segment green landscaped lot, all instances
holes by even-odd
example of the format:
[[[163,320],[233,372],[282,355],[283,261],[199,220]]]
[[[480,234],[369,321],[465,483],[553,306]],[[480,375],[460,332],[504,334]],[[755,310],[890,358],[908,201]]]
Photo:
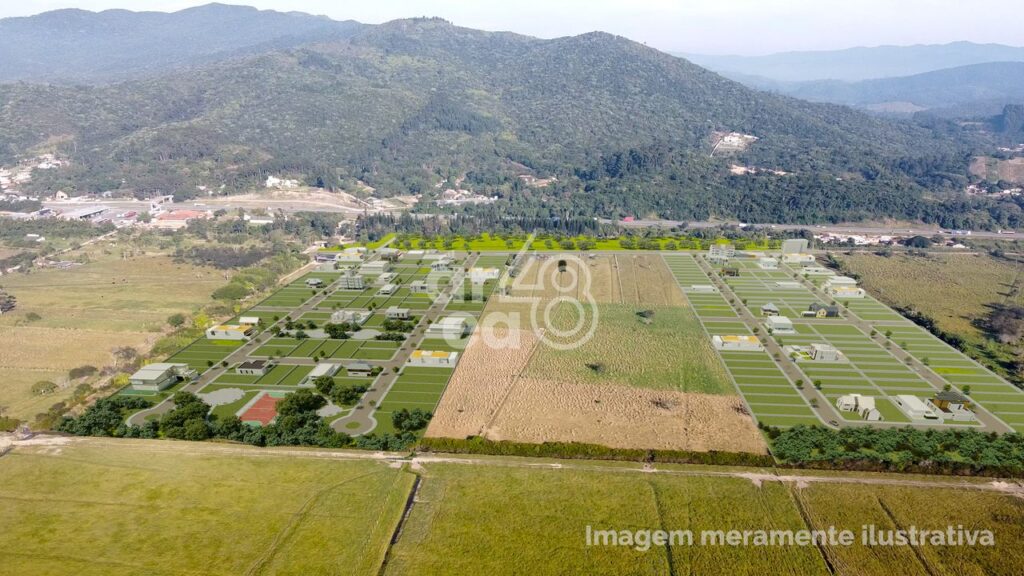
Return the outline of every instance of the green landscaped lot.
[[[375,360],[379,361],[388,360],[393,357],[396,350],[401,346],[401,342],[370,340],[362,340],[348,339],[344,340],[324,339],[311,339],[301,340],[293,338],[271,338],[249,355],[258,358],[281,357],[297,357],[310,358],[315,355],[319,357],[337,359],[346,359]]]
[[[1023,422],[1018,413],[1024,412],[1024,392],[1004,380],[918,326],[910,323],[902,326],[880,325],[876,324],[874,328],[882,335],[889,331],[891,340],[918,360],[927,363],[932,371],[952,386],[962,391],[965,386],[969,387],[971,398],[993,414],[1018,431],[1024,430]]]
[[[392,413],[402,409],[414,410],[419,409],[429,412],[433,412],[455,368],[407,366],[402,369],[397,379],[380,403],[375,414],[377,425],[373,432],[377,434],[395,432],[391,419]]]
[[[241,341],[210,340],[201,338],[165,360],[170,363],[187,363],[192,368],[201,373],[208,369],[211,364],[217,364],[242,345]]]
[[[799,362],[806,386],[819,384],[824,395],[832,402],[841,394],[858,393],[877,397],[879,410],[887,421],[904,422],[909,420],[887,398],[902,393],[926,398],[937,392],[938,388],[845,318],[833,319],[805,318],[802,313],[813,303],[825,303],[825,298],[804,285],[776,284],[780,282],[800,282],[799,272],[784,265],[775,270],[762,270],[755,258],[736,257],[728,265],[739,269],[739,276],[722,278],[754,317],[761,317],[761,305],[772,303],[795,322],[796,335],[774,335],[780,345],[831,344],[844,353],[847,361],[834,363]],[[1024,406],[1024,394],[869,296],[841,302],[850,314],[872,323],[879,333],[892,332],[890,346],[900,348],[926,363],[942,378],[955,387],[970,386],[974,400],[990,410],[1012,427],[1018,427],[1017,400]],[[759,422],[780,425],[817,422],[811,407],[797,401],[801,397],[766,353],[721,353],[725,363]],[[750,334],[749,326],[737,320],[723,294],[686,291],[688,286],[713,284],[693,256],[666,254],[665,259],[710,335]],[[791,405],[805,420],[795,419],[788,409]],[[825,279],[810,277],[819,286]]]
[[[767,425],[782,426],[822,424],[820,420],[795,387],[765,351],[755,352],[719,352],[718,354],[757,420]],[[710,279],[700,268],[691,255],[665,255],[665,260],[699,316],[707,335],[751,334],[750,329],[744,321],[727,319],[739,318],[720,294],[697,294],[685,291],[685,287],[693,285],[707,285],[712,283]],[[721,313],[722,306],[728,308],[729,314]],[[715,298],[719,303],[707,305]]]
[[[2,572],[12,574],[71,574],[90,576],[201,574],[211,576],[236,576],[242,574],[340,574],[377,575],[415,478],[412,474],[383,462],[275,455],[268,450],[238,447],[226,452],[222,446],[185,443],[120,440],[94,445],[77,443],[61,446],[18,447],[0,461],[0,549],[4,549]]]
[[[390,295],[380,295],[380,286],[374,286],[361,290],[339,290],[332,293],[316,306],[318,311],[329,311],[339,309],[367,309],[372,306],[378,309],[385,309],[393,306],[413,310],[424,310],[430,307],[433,301],[432,297],[427,294],[412,294],[408,287],[401,287]]]

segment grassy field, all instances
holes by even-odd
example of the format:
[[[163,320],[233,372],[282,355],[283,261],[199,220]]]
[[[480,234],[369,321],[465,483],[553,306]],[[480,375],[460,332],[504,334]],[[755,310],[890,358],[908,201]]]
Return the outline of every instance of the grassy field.
[[[27,419],[69,396],[73,385],[44,396],[32,396],[31,385],[43,379],[63,385],[69,369],[85,365],[101,367],[112,364],[111,352],[116,348],[129,346],[145,352],[157,337],[168,316],[180,312],[187,313],[209,301],[210,293],[225,281],[216,270],[175,263],[167,256],[140,256],[125,260],[101,247],[89,247],[89,263],[66,270],[49,269],[4,276],[1,283],[18,298],[18,309],[0,317],[0,405],[7,407],[9,416]]]
[[[417,502],[390,557],[387,574],[515,573],[548,574],[828,574],[825,555],[840,575],[937,574],[1014,574],[1024,565],[1020,544],[1024,538],[1024,505],[1010,496],[941,488],[811,484],[805,488],[770,481],[759,485],[744,479],[645,474],[613,469],[545,469],[539,466],[530,469],[433,463],[426,464]],[[832,524],[855,532],[855,545],[821,551],[813,546],[662,546],[643,552],[624,547],[586,547],[586,529],[647,530],[781,530],[823,529]],[[965,528],[994,530],[996,547],[869,547],[859,544],[862,523],[876,523],[881,529],[915,526],[933,529],[961,523]],[[801,506],[813,523],[809,526],[802,517]]]
[[[0,546],[4,551],[2,572],[12,574],[147,575],[334,574],[376,574],[413,481],[413,475],[379,462],[296,457],[275,457],[266,452],[182,443],[120,441],[101,445],[20,447],[0,459]]]
[[[927,484],[931,481],[950,483],[950,478],[919,477],[914,487],[886,484],[912,477],[877,474],[807,473],[798,484],[740,476],[741,468],[659,465],[659,473],[641,473],[640,464],[554,461],[488,457],[434,461],[427,459],[412,464],[421,480],[413,505],[395,544],[388,546],[414,482],[414,474],[384,461],[328,458],[322,453],[291,450],[283,454],[272,449],[177,442],[56,438],[14,448],[0,459],[0,545],[4,551],[4,574],[156,575],[325,574],[595,574],[829,574],[867,576],[897,574],[970,575],[1019,573],[1024,561],[1024,502],[1009,495]],[[855,532],[856,542],[849,547],[700,545],[703,530],[820,530],[832,525]],[[995,547],[902,547],[864,546],[859,538],[863,523],[883,529],[943,529],[948,525],[994,532]],[[586,545],[587,526],[595,530],[691,530],[698,540],[640,550],[626,546]],[[860,477],[872,483],[850,483]]]
[[[1008,292],[1018,273],[1018,266],[986,255],[952,255],[921,257],[898,255],[887,257],[858,252],[853,255],[838,257],[851,271],[859,275],[863,283],[870,291],[889,303],[899,306],[911,306],[935,320],[940,328],[977,343],[984,337],[973,324],[972,320],[985,316],[986,304],[1006,301]],[[1024,302],[1023,294],[1009,299],[1019,304]]]
[[[735,390],[692,311],[681,307],[656,307],[649,323],[645,323],[634,306],[603,304],[596,307],[596,320],[588,314],[587,321],[596,321],[597,327],[593,337],[577,349],[560,350],[542,346],[529,364],[527,374],[533,377],[595,383],[624,384],[638,387],[718,394],[734,394]],[[580,321],[580,313],[574,306],[562,305],[555,319],[555,324],[567,329]]]

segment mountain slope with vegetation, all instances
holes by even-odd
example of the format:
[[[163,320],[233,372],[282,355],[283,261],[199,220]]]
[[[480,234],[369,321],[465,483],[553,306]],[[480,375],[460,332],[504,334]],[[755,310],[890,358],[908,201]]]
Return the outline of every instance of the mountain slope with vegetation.
[[[945,226],[1016,225],[1014,210],[971,205],[957,196],[967,182],[967,162],[974,151],[956,125],[937,122],[929,128],[873,118],[841,106],[815,104],[751,90],[688,62],[625,39],[601,33],[549,40],[460,28],[438,19],[415,19],[364,28],[348,39],[299,47],[113,85],[68,87],[19,84],[0,86],[0,161],[49,150],[71,160],[69,167],[38,172],[31,186],[42,193],[59,189],[78,194],[111,190],[143,196],[164,192],[193,197],[199,186],[230,192],[257,185],[269,174],[288,174],[324,187],[356,189],[359,181],[378,189],[378,194],[433,193],[436,184],[466,176],[463,186],[502,198],[492,209],[532,217],[649,215],[677,219],[722,216],[754,221],[801,222],[854,220],[884,216],[940,222]],[[732,131],[758,137],[746,151],[713,155],[714,137]],[[735,164],[782,170],[788,175],[736,175],[729,168]],[[526,174],[559,178],[545,188],[529,188],[517,177]]]

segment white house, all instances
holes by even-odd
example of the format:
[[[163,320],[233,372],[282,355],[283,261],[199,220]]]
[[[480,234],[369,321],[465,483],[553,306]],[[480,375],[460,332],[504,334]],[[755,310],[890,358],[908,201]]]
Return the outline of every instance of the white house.
[[[363,263],[360,269],[361,272],[368,275],[377,275],[382,274],[391,270],[391,263],[384,260],[377,260]]]
[[[425,333],[425,337],[440,338],[461,338],[470,332],[471,327],[465,317],[449,316],[440,319],[429,326]]]
[[[358,253],[347,253],[336,254],[334,260],[339,268],[348,268],[360,266],[363,264],[363,256]]]
[[[865,291],[861,288],[854,286],[837,286],[829,289],[827,291],[834,299],[863,299],[866,295]]]
[[[339,371],[341,365],[332,363],[318,363],[305,377],[300,384],[300,386],[312,386],[314,381],[318,378],[323,376],[332,377]]]
[[[764,316],[779,316],[780,312],[779,308],[773,303],[770,302],[765,304],[760,307],[761,314]]]
[[[439,272],[449,272],[454,262],[453,259],[448,256],[442,256],[442,257],[432,262],[430,266],[432,271]]]
[[[410,357],[409,362],[410,365],[430,366],[455,366],[459,354],[455,352],[445,351],[415,350]]]
[[[815,258],[813,254],[795,253],[787,253],[783,255],[783,262],[787,264],[794,264],[798,265],[815,264]]]
[[[425,293],[429,293],[429,287],[428,283],[422,280],[417,280],[410,283],[409,287],[410,293],[416,294]]]
[[[362,290],[365,286],[365,282],[363,276],[350,269],[343,272],[338,281],[340,289],[349,290]]]
[[[129,383],[134,390],[156,392],[167,388],[182,380],[190,380],[197,376],[197,372],[184,363],[154,363],[142,367],[129,377]]]
[[[796,289],[802,289],[803,285],[799,282],[795,281],[775,281],[776,288],[781,289],[789,290]]]
[[[796,331],[791,320],[787,316],[771,316],[767,317],[764,324],[767,329],[774,335],[796,334]]]
[[[393,306],[386,309],[385,314],[385,318],[391,320],[408,320],[410,317],[410,312],[408,308],[401,308]]]
[[[206,338],[213,340],[243,340],[251,336],[255,330],[252,325],[227,324],[211,327],[206,330]]]
[[[331,323],[338,324],[347,323],[357,327],[361,326],[367,321],[371,314],[368,310],[339,310],[331,313]]]
[[[710,245],[707,257],[710,262],[718,264],[728,262],[729,259],[735,257],[735,248],[733,244],[715,244],[711,246]]]
[[[499,278],[500,274],[500,269],[493,267],[486,268],[480,267],[474,267],[470,269],[470,278],[472,284],[483,284],[488,280],[495,280]]]
[[[378,293],[380,295],[393,295],[398,289],[398,285],[394,284],[386,284],[381,287]]]
[[[309,278],[305,280],[306,287],[316,288],[320,287],[324,285],[324,281],[319,278]]]
[[[254,326],[259,324],[261,318],[254,316],[240,316],[239,319],[239,324],[243,325],[247,325]]]
[[[826,289],[841,286],[856,286],[857,282],[855,279],[847,276],[835,275],[830,278],[825,282],[824,286]]]
[[[774,270],[778,269],[778,265],[779,263],[777,259],[773,257],[762,257],[758,259],[758,265],[761,269],[770,270]]]
[[[862,419],[870,421],[882,421],[881,413],[877,410],[874,397],[868,396],[864,396],[860,394],[847,394],[839,397],[836,402],[837,408],[841,411],[852,412],[856,412]]]
[[[839,351],[835,347],[828,344],[814,343],[810,347],[810,356],[812,360],[822,362],[834,362],[839,360],[841,355]]]
[[[804,275],[809,276],[834,276],[835,272],[827,268],[820,266],[805,266],[801,271]]]
[[[939,416],[924,402],[918,398],[910,395],[898,395],[893,397],[894,404],[906,415],[912,420],[921,421],[938,420]]]
[[[714,335],[712,338],[713,344],[716,349],[722,351],[762,351],[763,347],[757,337],[750,335]]]
[[[717,293],[718,289],[714,286],[709,284],[694,284],[683,290],[689,293]]]

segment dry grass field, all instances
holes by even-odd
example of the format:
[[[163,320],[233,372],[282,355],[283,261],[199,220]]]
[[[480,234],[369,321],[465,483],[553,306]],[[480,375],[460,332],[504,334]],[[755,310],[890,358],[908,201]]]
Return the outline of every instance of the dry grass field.
[[[483,433],[489,439],[536,443],[547,441],[579,442],[619,448],[766,453],[765,443],[739,397],[644,389],[623,385],[596,385],[566,381],[519,378],[498,413]]]
[[[947,526],[992,530],[996,537],[996,546],[921,546],[827,547],[825,552],[840,574],[970,575],[995,574],[1019,574],[1024,562],[1024,549],[1014,543],[1024,539],[1024,501],[1000,494],[937,488],[922,489],[917,487],[879,486],[867,491],[863,486],[816,484],[796,492],[813,526],[820,529],[834,526],[860,534],[861,526],[868,524],[876,525],[880,530],[907,529],[912,526],[929,530],[945,530]]]
[[[461,359],[426,433],[427,437],[453,437],[482,436],[489,439],[536,443],[547,441],[581,442],[623,448],[764,453],[767,448],[689,309],[658,307],[650,323],[643,322],[631,305],[600,305],[596,335],[579,349],[558,350],[542,341],[540,331],[485,327],[493,316],[522,310],[524,305],[495,298]]]
[[[659,255],[641,254],[596,254],[564,253],[566,254],[531,255],[524,264],[520,274],[511,285],[513,296],[528,296],[546,299],[562,296],[568,296],[583,300],[589,298],[598,303],[618,303],[660,306],[686,306],[685,299],[677,287],[664,261]],[[559,272],[557,263],[563,259],[566,264],[566,272]]]
[[[62,384],[69,369],[85,365],[102,367],[110,364],[113,349],[129,346],[145,352],[158,336],[169,315],[180,312],[189,313],[209,300],[211,292],[225,282],[222,271],[175,263],[167,256],[140,256],[125,260],[98,247],[91,247],[88,253],[91,262],[66,270],[50,269],[4,276],[1,283],[18,298],[18,308],[0,317],[0,406],[8,407],[8,416],[28,419],[70,395],[73,385],[46,396],[32,396],[30,388],[36,381],[47,380]]]
[[[483,435],[493,420],[524,369],[539,340],[533,332],[526,330],[514,330],[506,328],[487,328],[480,326],[470,340],[438,406],[426,432],[426,436],[461,438],[476,435]],[[519,342],[516,346],[491,347],[490,342]]]
[[[971,320],[985,316],[986,304],[1004,301],[1019,272],[1019,266],[984,255],[934,255],[926,258],[901,255],[885,257],[867,253],[856,253],[839,257],[852,271],[858,274],[871,292],[890,304],[913,307],[936,320],[940,328],[972,340],[979,340],[982,336]],[[1016,303],[1024,303],[1024,295],[1017,295]]]
[[[663,306],[686,306],[686,301],[665,263],[664,259],[658,254],[621,254],[614,257],[618,280],[621,286],[622,303],[626,304]]]
[[[763,453],[766,447],[751,418],[746,414],[731,381],[662,259],[646,255],[603,255],[531,257],[513,283],[510,297],[491,298],[479,329],[464,354],[427,431],[427,436],[464,438],[476,434],[490,439],[526,442],[560,441],[590,443],[619,448],[710,450]],[[583,302],[582,308],[558,299],[563,295]],[[558,272],[557,261],[566,260],[566,272]],[[518,346],[502,345],[510,337]]]

